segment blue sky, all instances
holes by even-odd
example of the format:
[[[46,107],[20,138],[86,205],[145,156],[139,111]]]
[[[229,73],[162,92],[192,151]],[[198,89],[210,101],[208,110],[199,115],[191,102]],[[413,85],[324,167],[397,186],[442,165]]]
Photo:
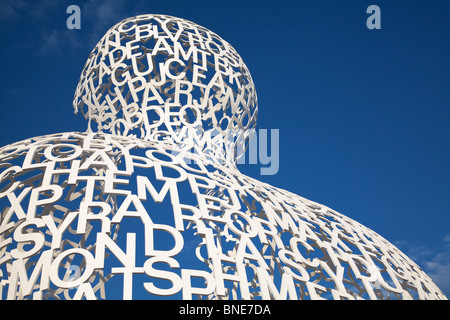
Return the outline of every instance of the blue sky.
[[[160,13],[186,18],[210,29],[232,44],[243,58],[251,72],[258,93],[259,107],[258,129],[280,129],[280,166],[277,175],[260,176],[260,165],[241,165],[240,170],[248,175],[326,205],[358,221],[377,232],[395,244],[423,268],[450,298],[450,211],[448,203],[450,187],[450,40],[450,2],[417,0],[402,1],[360,0],[327,1],[321,0],[229,1],[45,1],[1,0],[0,5],[0,31],[2,71],[0,75],[0,146],[34,136],[67,131],[84,131],[87,125],[82,117],[74,115],[71,104],[80,73],[90,52],[101,37],[112,25],[126,17],[147,13]],[[381,30],[370,30],[366,27],[367,7],[373,3],[381,8]],[[66,8],[73,3],[81,8],[81,30],[68,30]]]

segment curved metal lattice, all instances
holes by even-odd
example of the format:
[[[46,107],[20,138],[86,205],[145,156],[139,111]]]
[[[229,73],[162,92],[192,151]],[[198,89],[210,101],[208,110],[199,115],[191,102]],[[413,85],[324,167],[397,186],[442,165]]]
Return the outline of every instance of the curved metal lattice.
[[[211,154],[213,158],[223,161],[234,162],[245,150],[248,139],[254,131],[257,114],[257,100],[255,88],[250,73],[240,56],[230,44],[214,33],[198,25],[183,19],[160,15],[144,15],[123,20],[111,28],[99,42],[90,55],[82,72],[73,103],[75,110],[79,110],[89,122],[89,128],[107,133],[136,137],[148,140],[157,136],[159,140],[168,139],[180,145],[185,144],[188,148],[193,145],[203,153]]]
[[[160,15],[146,15],[126,19],[109,30],[90,55],[82,74],[74,99],[74,107],[89,120],[89,130],[84,133],[71,132],[37,137],[0,148],[0,297],[4,299],[130,299],[134,298],[235,299],[446,299],[443,293],[417,265],[384,238],[353,220],[329,208],[241,174],[234,165],[256,123],[257,104],[255,90],[249,72],[234,49],[217,35],[186,20]]]

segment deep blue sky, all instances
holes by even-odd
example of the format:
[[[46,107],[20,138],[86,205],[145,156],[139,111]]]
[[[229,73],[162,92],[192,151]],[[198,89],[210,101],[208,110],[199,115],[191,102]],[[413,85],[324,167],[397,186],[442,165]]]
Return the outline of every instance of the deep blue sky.
[[[0,146],[34,136],[67,131],[85,131],[86,125],[81,116],[74,116],[71,104],[80,73],[91,50],[108,28],[125,17],[148,13],[160,13],[186,18],[210,29],[232,44],[241,55],[249,68],[256,86],[259,102],[258,129],[280,129],[280,170],[275,176],[260,176],[259,165],[240,166],[244,173],[328,206],[364,224],[397,245],[423,268],[450,298],[450,211],[449,207],[450,175],[450,2],[418,0],[398,1],[365,0],[255,1],[45,1],[1,0],[0,5],[0,53],[2,68],[0,75]],[[81,30],[67,30],[66,25],[66,7],[76,3],[81,9]],[[369,30],[366,26],[366,9],[371,3],[381,7],[381,30]]]

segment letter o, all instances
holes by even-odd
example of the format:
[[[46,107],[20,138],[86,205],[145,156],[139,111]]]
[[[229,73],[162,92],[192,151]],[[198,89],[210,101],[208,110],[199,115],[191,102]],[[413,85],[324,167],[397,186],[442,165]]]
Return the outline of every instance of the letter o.
[[[221,56],[224,54],[225,50],[217,43],[211,40],[207,40],[206,42],[206,46],[208,50],[209,51],[214,54]],[[212,45],[216,48],[212,48],[211,46]]]
[[[186,105],[182,107],[179,112],[180,117],[180,121],[185,125],[189,127],[193,127],[197,125],[201,124],[201,114],[200,110],[196,107],[192,105]],[[192,123],[186,121],[183,115],[185,114],[186,114],[186,109],[188,109],[188,108],[193,111],[193,112],[195,115],[195,121]]]
[[[146,157],[151,160],[155,162],[161,163],[173,164],[177,164],[179,163],[179,159],[175,156],[163,150],[159,150],[156,149],[152,150],[147,150],[145,153]],[[171,160],[166,160],[156,157],[155,154],[157,155],[159,154],[170,159]]]
[[[62,144],[58,144],[52,145],[46,148],[44,152],[45,157],[50,160],[58,162],[69,161],[73,160],[78,157],[82,154],[82,149],[78,146],[70,144],[60,143]],[[57,148],[71,148],[75,151],[72,154],[64,157],[55,157],[52,153],[52,151]],[[67,155],[67,152],[62,153]]]
[[[258,231],[257,227],[252,219],[246,215],[239,211],[229,211],[225,213],[224,217],[227,222],[227,226],[235,233],[239,235],[239,236],[246,235],[250,238],[256,236]],[[247,224],[250,228],[250,231],[246,232],[244,231],[246,230],[240,230],[234,226],[233,220],[232,220],[230,216],[234,214],[238,215],[241,217],[245,220],[246,220]],[[242,228],[245,229],[245,226]]]
[[[134,29],[137,26],[132,22],[134,21],[126,21],[122,23],[118,26],[118,31],[121,33],[126,33]],[[131,27],[127,29],[123,27],[125,26],[131,23]]]

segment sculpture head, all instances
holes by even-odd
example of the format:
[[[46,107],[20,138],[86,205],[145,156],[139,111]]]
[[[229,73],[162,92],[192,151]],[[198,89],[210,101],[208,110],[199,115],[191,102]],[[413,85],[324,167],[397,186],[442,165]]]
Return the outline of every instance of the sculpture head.
[[[84,67],[76,91],[73,103],[76,112],[80,111],[89,122],[88,130],[127,136],[133,136],[147,140],[164,140],[174,142],[182,146],[199,148],[204,152],[210,151],[220,158],[232,156],[232,163],[245,151],[248,139],[253,132],[256,125],[257,109],[257,98],[255,88],[249,71],[240,56],[231,45],[214,33],[194,23],[183,19],[162,15],[142,15],[125,19],[111,28],[98,43],[90,55]]]

